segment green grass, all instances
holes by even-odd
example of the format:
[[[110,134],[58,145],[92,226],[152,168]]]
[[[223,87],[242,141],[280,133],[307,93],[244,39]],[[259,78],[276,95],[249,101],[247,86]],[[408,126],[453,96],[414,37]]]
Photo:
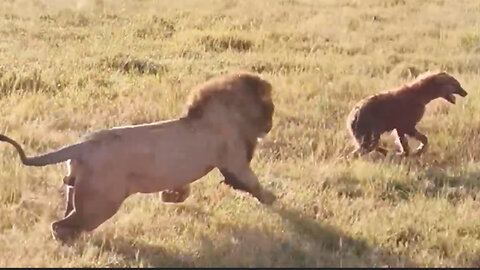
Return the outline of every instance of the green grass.
[[[96,129],[169,119],[182,113],[190,89],[209,78],[240,70],[257,72],[273,83],[276,108],[274,127],[258,148],[252,164],[262,183],[277,194],[279,200],[272,206],[263,206],[251,197],[220,184],[220,174],[215,171],[193,184],[192,196],[180,205],[162,204],[159,194],[135,195],[128,198],[115,216],[72,246],[62,246],[50,236],[50,223],[58,219],[64,210],[63,165],[35,168],[22,166],[12,146],[0,144],[0,267],[31,266],[121,267],[240,266],[252,267],[309,266],[438,266],[480,267],[480,142],[480,93],[480,2],[468,0],[264,0],[105,1],[9,0],[0,2],[0,131],[18,139],[30,154],[43,153],[74,142],[83,135]],[[407,82],[428,69],[444,69],[455,76],[470,94],[453,106],[440,99],[432,102],[418,128],[429,137],[430,146],[425,156],[404,160],[390,158],[382,159],[375,155],[349,163],[339,158],[353,149],[344,123],[353,104],[363,97]],[[392,137],[387,134],[382,138],[393,151]]]

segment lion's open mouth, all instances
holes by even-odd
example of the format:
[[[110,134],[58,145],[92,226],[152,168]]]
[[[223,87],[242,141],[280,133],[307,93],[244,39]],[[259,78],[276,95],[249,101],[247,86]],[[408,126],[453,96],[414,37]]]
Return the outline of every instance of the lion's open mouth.
[[[455,94],[447,94],[444,98],[451,103],[454,104],[456,103],[456,99],[454,95]]]

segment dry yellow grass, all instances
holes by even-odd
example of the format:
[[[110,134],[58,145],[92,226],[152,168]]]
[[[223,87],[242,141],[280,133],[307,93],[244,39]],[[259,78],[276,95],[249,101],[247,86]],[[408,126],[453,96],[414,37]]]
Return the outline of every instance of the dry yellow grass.
[[[469,0],[253,0],[117,1],[7,0],[0,3],[0,131],[18,139],[30,154],[42,153],[76,141],[82,135],[100,128],[168,119],[181,113],[190,88],[213,76],[243,69],[260,73],[273,83],[276,108],[273,130],[261,145],[252,163],[262,182],[280,197],[273,207],[261,206],[255,199],[218,184],[221,179],[216,171],[194,184],[192,196],[181,205],[162,204],[158,194],[131,196],[114,217],[70,247],[55,242],[50,235],[50,223],[60,217],[64,208],[62,181],[64,165],[41,168],[23,167],[11,146],[0,144],[0,266],[130,267],[145,266],[169,267],[190,266],[480,266],[480,142],[480,94],[480,2]],[[420,158],[403,161],[389,158],[382,160],[375,156],[349,163],[337,158],[351,150],[344,121],[352,105],[362,97],[400,84],[428,69],[445,69],[459,79],[470,95],[453,106],[442,100],[431,103],[419,127],[432,141],[428,152]]]

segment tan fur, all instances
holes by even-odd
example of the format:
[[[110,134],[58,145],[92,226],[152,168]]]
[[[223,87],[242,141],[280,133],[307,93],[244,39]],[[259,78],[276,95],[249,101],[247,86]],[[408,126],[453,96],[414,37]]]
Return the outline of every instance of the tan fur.
[[[464,97],[468,94],[456,79],[444,72],[440,72],[432,73],[428,72],[419,76],[416,80],[409,84],[405,85],[393,90],[373,95],[362,100],[357,103],[349,114],[347,122],[347,127],[357,147],[354,152],[354,156],[363,155],[375,150],[385,155],[387,151],[378,145],[381,134],[395,129],[397,134],[397,143],[401,148],[400,155],[409,155],[410,151],[405,135],[411,136],[418,140],[422,143],[414,154],[417,155],[422,154],[426,149],[428,138],[417,130],[416,126],[423,116],[427,104],[431,101],[437,98],[443,98],[451,103],[455,103],[454,93]]]
[[[0,140],[10,143],[17,149],[24,164],[32,166],[41,166],[69,160],[69,172],[63,181],[68,185],[66,213],[64,218],[51,224],[54,237],[63,241],[73,238],[83,231],[91,231],[115,214],[125,199],[130,195],[136,193],[151,193],[163,191],[162,198],[165,202],[180,202],[185,200],[190,192],[189,184],[204,176],[214,168],[218,168],[225,178],[224,182],[234,188],[249,192],[261,202],[271,204],[275,198],[272,193],[263,189],[254,173],[249,166],[258,138],[268,133],[271,129],[274,107],[271,97],[271,84],[254,74],[240,73],[213,79],[200,86],[193,92],[187,115],[179,119],[140,125],[118,127],[94,133],[78,143],[44,155],[33,157],[26,157],[21,147],[13,140],[0,134]]]

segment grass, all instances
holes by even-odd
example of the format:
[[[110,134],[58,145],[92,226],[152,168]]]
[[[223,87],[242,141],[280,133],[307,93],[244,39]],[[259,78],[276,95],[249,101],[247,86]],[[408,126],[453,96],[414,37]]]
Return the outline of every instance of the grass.
[[[215,171],[193,184],[192,196],[184,203],[177,205],[162,204],[158,194],[130,196],[115,216],[72,246],[63,246],[51,239],[50,223],[59,218],[64,209],[64,192],[61,179],[65,173],[64,164],[41,168],[23,167],[11,146],[0,144],[0,266],[119,267],[157,266],[298,267],[325,266],[341,267],[404,266],[435,267],[480,267],[480,235],[480,120],[477,116],[480,109],[480,16],[480,2],[464,0],[264,0],[105,1],[17,0],[0,2],[0,131],[18,139],[30,154],[46,152],[76,141],[80,136],[100,128],[142,123],[172,118],[182,113],[190,89],[209,78],[239,70],[259,72],[273,84],[276,109],[273,129],[259,147],[252,164],[262,183],[276,193],[279,200],[271,207],[261,205],[254,199],[220,184],[220,174]],[[345,127],[346,116],[354,103],[364,96],[402,84],[428,69],[444,69],[459,79],[470,95],[453,105],[441,100],[432,101],[418,127],[428,136],[431,143],[428,151],[423,157],[404,160],[391,158],[381,159],[375,155],[349,163],[338,158],[352,149]],[[383,139],[393,151],[392,138],[386,134]]]

